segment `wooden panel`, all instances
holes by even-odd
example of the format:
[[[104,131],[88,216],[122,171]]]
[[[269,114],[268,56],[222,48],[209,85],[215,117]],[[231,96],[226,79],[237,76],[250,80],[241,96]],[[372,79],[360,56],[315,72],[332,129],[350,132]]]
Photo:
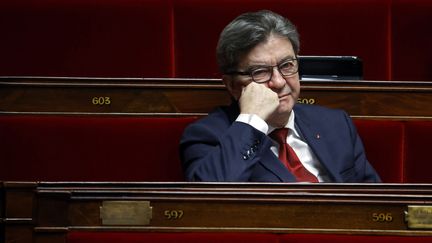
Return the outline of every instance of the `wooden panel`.
[[[231,99],[219,79],[147,79],[63,78],[18,77],[0,77],[0,114],[26,113],[33,114],[82,114],[162,116],[204,115],[217,106],[229,104]],[[299,102],[316,104],[334,108],[345,109],[352,117],[378,118],[423,119],[432,119],[432,86],[432,82],[350,81],[306,81],[301,81],[302,90]]]
[[[34,195],[34,190],[36,186],[36,183],[28,182],[2,182],[3,187],[0,193],[4,195],[4,204],[1,210],[4,211],[4,235],[4,239],[0,239],[6,242],[23,243],[32,242],[33,236],[35,205]]]
[[[0,243],[3,243],[4,241],[4,237],[1,237],[5,235],[4,218],[4,199],[4,193],[5,191],[3,187],[3,183],[1,181],[0,184]]]
[[[251,184],[245,183],[241,185],[222,183],[211,184],[199,183],[198,187],[193,183],[174,183],[165,187],[163,183],[143,184],[124,184],[120,186],[113,184],[93,184],[89,185],[85,184],[77,185],[40,185],[38,192],[39,196],[48,199],[53,192],[66,194],[70,195],[68,213],[67,218],[71,228],[92,230],[97,229],[115,229],[119,230],[132,228],[127,226],[111,227],[102,225],[99,213],[99,209],[103,201],[120,200],[130,200],[149,201],[153,209],[153,215],[150,225],[131,227],[136,230],[164,231],[168,230],[183,231],[259,231],[278,232],[303,231],[330,232],[334,231],[363,233],[361,232],[388,234],[395,232],[402,234],[429,234],[429,231],[416,232],[407,228],[404,217],[407,205],[427,205],[432,203],[432,188],[428,185],[422,185],[417,188],[413,185],[364,185],[356,184],[339,186],[338,184],[320,185],[274,184],[272,188],[262,184]],[[384,222],[374,221],[374,214],[387,214],[392,219]],[[170,219],[165,212],[177,211],[181,210],[183,214],[180,219]],[[401,193],[402,189],[415,192]],[[47,225],[39,224],[39,228]],[[388,190],[385,194],[379,193]],[[421,188],[424,193],[420,193]]]
[[[33,242],[33,227],[27,225],[17,224],[13,224],[15,225],[10,225],[5,227],[4,242],[7,243],[26,243]]]
[[[257,232],[280,233],[325,233],[381,235],[432,236],[432,229],[409,229],[405,217],[408,205],[432,205],[432,184],[307,184],[285,183],[201,183],[179,182],[167,183],[157,182],[151,183],[69,182],[39,182],[35,188],[25,184],[20,189],[27,188],[28,193],[32,193],[37,203],[32,207],[33,223],[19,222],[10,227],[6,227],[7,242],[13,242],[14,238],[23,237],[15,232],[31,232],[31,237],[36,242],[63,242],[68,231],[73,230],[96,231],[178,232]],[[148,201],[153,210],[149,225],[103,225],[99,208],[107,201]],[[15,183],[13,187],[5,187],[6,192],[15,190],[20,183]],[[10,203],[22,204],[20,198],[12,197]],[[19,207],[25,212],[29,210],[23,206]]]
[[[0,86],[0,111],[7,113],[20,112],[65,113],[78,113],[82,114],[89,113],[94,114],[101,113],[105,114],[110,113],[133,114],[133,115],[162,113],[163,114],[190,113],[206,113],[210,107],[229,102],[229,98],[224,91],[223,86],[214,80],[209,82],[203,81],[196,85],[180,80],[164,79],[158,80],[130,79],[60,79],[28,78],[19,78],[17,79],[1,79]],[[203,103],[196,100],[207,100],[208,102]]]

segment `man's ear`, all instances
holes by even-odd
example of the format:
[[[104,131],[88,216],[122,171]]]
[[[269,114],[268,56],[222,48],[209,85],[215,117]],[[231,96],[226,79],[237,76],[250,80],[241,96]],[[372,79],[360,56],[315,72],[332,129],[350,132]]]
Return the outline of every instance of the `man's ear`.
[[[239,92],[238,88],[236,85],[235,81],[231,75],[223,75],[222,78],[222,80],[228,91],[235,100],[237,100],[240,98],[241,92],[241,91]]]

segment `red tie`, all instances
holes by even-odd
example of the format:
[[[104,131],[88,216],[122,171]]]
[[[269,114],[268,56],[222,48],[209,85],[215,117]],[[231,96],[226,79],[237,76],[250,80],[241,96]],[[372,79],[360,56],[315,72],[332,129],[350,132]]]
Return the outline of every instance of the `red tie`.
[[[292,148],[286,141],[288,133],[288,128],[280,128],[282,129],[277,129],[272,132],[269,136],[279,143],[279,158],[282,162],[288,169],[296,178],[298,182],[318,182],[317,178],[304,167]]]

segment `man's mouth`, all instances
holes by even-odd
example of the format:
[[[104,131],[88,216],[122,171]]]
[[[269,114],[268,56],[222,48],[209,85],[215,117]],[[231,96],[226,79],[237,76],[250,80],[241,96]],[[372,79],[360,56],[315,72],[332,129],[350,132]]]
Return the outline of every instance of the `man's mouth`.
[[[288,93],[284,94],[278,96],[279,99],[283,99],[289,96],[290,94],[291,93]]]

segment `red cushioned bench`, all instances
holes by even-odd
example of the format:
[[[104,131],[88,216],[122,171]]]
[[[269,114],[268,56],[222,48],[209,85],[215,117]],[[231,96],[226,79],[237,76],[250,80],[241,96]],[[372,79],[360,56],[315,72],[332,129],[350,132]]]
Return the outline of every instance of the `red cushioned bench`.
[[[141,117],[53,116],[11,115],[9,116],[0,116],[0,147],[1,161],[0,180],[61,181],[183,181],[178,152],[179,139],[186,125],[198,118],[194,117],[159,118]],[[365,147],[369,160],[380,174],[384,182],[432,182],[428,172],[431,167],[427,160],[428,142],[432,134],[432,123],[427,121],[365,120],[356,119],[355,122]]]
[[[307,0],[276,0],[272,1],[260,0],[247,1],[243,0],[224,1],[216,0],[126,0],[40,0],[36,1],[18,0],[5,0],[0,2],[0,30],[5,34],[0,40],[0,75],[28,76],[140,77],[219,77],[215,57],[215,49],[218,36],[223,27],[236,16],[246,11],[255,11],[261,9],[269,9],[289,17],[298,27],[302,43],[300,55],[350,55],[360,57],[364,62],[364,79],[369,80],[432,80],[432,75],[430,71],[432,51],[432,31],[427,31],[432,20],[432,2],[427,0]]]
[[[183,179],[178,153],[178,147],[179,139],[185,126],[195,118],[143,118],[121,117],[69,117],[47,116],[24,116],[0,116],[0,147],[1,161],[0,180],[59,181],[182,181]]]

